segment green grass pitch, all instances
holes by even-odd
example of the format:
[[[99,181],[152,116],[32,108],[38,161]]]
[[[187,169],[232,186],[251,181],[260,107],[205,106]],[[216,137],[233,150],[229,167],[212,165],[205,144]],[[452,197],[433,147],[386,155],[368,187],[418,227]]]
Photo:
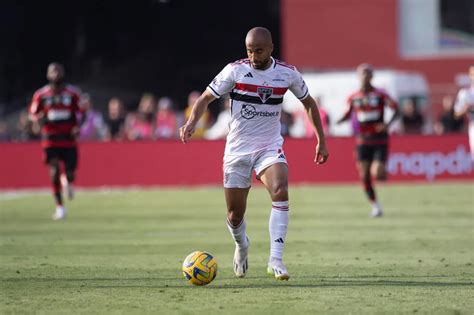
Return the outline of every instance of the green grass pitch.
[[[0,196],[0,314],[21,313],[61,314],[77,313],[94,314],[112,313],[135,314],[151,313],[172,314],[366,314],[371,313],[474,314],[474,184],[465,182],[427,185],[418,184],[378,186],[378,194],[387,215],[381,219],[368,218],[369,208],[359,185],[331,186],[290,186],[290,225],[284,259],[291,276],[289,282],[278,282],[265,274],[269,248],[268,231],[269,197],[261,187],[254,187],[250,193],[247,213],[248,233],[251,239],[248,276],[243,279],[234,278],[232,271],[233,243],[225,225],[225,206],[222,188],[176,189],[159,189],[101,192],[80,190],[75,201],[67,204],[70,214],[66,221],[52,222],[52,197],[48,194]],[[216,257],[219,267],[217,278],[207,287],[194,287],[187,283],[181,273],[181,264],[187,254],[196,250],[210,251]]]

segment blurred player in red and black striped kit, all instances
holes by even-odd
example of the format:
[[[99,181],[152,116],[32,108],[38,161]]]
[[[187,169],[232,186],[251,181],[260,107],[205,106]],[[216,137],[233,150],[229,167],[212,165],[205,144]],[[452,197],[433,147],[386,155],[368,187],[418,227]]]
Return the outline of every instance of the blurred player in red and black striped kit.
[[[372,181],[372,176],[378,180],[384,180],[387,178],[386,167],[386,163],[388,155],[388,128],[395,120],[399,114],[397,103],[386,93],[382,90],[374,87],[371,83],[373,75],[373,68],[367,64],[362,64],[357,67],[357,72],[361,85],[360,89],[349,96],[345,113],[337,123],[341,123],[349,118],[354,113],[360,128],[357,138],[356,155],[357,153],[357,166],[360,178],[362,180],[366,194],[371,204],[372,208],[371,217],[379,217],[383,215],[382,209],[377,200]],[[394,114],[386,124],[384,120],[384,116],[386,105],[394,110]]]
[[[30,108],[31,119],[38,120],[41,125],[42,146],[44,150],[44,155],[45,163],[49,166],[54,196],[56,201],[56,209],[53,215],[54,221],[66,218],[66,210],[63,204],[61,189],[61,185],[68,197],[72,200],[74,194],[72,184],[74,182],[78,159],[78,153],[76,139],[79,129],[78,117],[82,110],[80,104],[80,93],[78,89],[70,85],[64,84],[64,78],[65,74],[64,67],[58,63],[51,63],[47,69],[47,78],[50,83],[38,90],[34,93]]]

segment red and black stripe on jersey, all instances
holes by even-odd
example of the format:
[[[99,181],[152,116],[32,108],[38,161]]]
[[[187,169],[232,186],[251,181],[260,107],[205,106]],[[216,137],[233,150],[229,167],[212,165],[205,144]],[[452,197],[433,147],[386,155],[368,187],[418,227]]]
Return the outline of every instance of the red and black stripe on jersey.
[[[264,86],[260,86],[252,84],[240,83],[236,83],[235,86],[230,94],[230,99],[255,104],[276,105],[280,105],[283,101],[283,97],[286,92],[289,88],[280,87]],[[267,91],[269,95],[268,97],[263,96],[257,96],[246,94],[249,92],[259,95],[263,93],[260,91]],[[277,96],[275,97],[269,97],[271,96]]]
[[[30,113],[40,118],[42,125],[41,133],[42,135],[42,143],[43,147],[73,147],[77,145],[73,133],[73,129],[78,125],[77,116],[81,111],[79,103],[80,101],[80,95],[78,90],[71,86],[67,85],[57,90],[55,90],[49,86],[44,87],[35,92],[30,108]]]
[[[363,144],[385,144],[388,140],[388,132],[381,132],[377,131],[376,126],[384,122],[385,106],[396,108],[396,104],[384,91],[377,89],[373,89],[373,90],[365,93],[359,90],[348,97],[348,105],[356,117],[359,125],[358,143]]]

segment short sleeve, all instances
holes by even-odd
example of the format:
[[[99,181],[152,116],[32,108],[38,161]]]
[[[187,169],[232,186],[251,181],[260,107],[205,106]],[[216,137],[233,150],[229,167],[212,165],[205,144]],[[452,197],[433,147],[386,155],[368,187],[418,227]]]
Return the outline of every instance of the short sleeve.
[[[219,98],[223,95],[228,93],[234,88],[235,84],[233,69],[232,70],[233,66],[230,64],[228,64],[213,80],[208,86],[208,90],[217,98]]]
[[[289,90],[300,100],[302,100],[308,96],[308,88],[301,74],[295,69],[292,73],[293,76],[291,85],[289,86]]]

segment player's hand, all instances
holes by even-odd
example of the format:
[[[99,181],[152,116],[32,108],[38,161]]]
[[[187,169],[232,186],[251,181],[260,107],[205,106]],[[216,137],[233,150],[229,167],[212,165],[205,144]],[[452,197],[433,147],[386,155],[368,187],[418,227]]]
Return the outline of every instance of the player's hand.
[[[388,131],[388,125],[384,123],[380,123],[376,125],[375,126],[375,131],[379,133],[386,132]]]
[[[80,128],[77,126],[76,126],[72,128],[71,133],[73,137],[77,139],[79,137],[80,133]]]
[[[179,130],[181,142],[186,143],[188,139],[192,136],[195,131],[195,126],[191,124],[187,123],[186,124],[182,126]]]
[[[323,143],[318,143],[316,149],[316,156],[314,160],[315,163],[318,164],[322,164],[326,162],[329,156],[329,153],[326,146],[325,142],[321,142]]]

